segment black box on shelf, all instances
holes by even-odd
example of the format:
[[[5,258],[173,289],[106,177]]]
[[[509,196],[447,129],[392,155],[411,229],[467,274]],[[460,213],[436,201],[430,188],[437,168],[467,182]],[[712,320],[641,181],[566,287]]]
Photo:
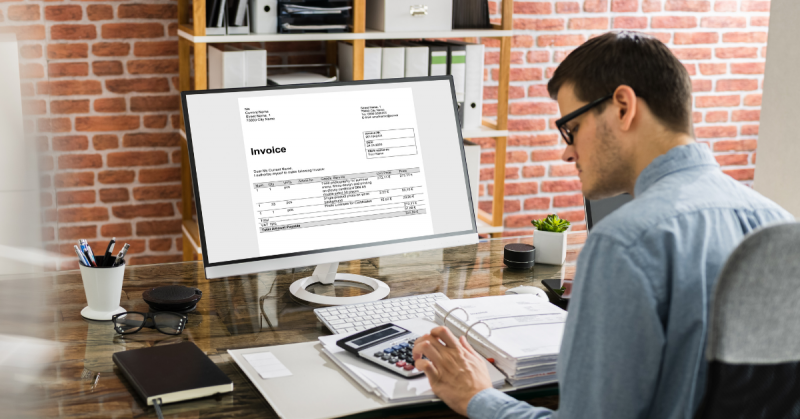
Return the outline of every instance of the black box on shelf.
[[[352,0],[278,0],[278,33],[325,33],[346,32],[352,29]]]

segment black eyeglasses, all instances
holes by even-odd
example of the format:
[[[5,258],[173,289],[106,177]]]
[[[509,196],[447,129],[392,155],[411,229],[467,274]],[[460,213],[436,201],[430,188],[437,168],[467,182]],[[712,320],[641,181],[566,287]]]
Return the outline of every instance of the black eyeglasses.
[[[140,331],[142,327],[150,328],[154,328],[162,333],[170,335],[176,335],[181,334],[186,324],[187,317],[178,313],[170,312],[138,313],[140,312],[125,312],[112,316],[112,320],[115,330],[120,334],[131,334]]]
[[[555,123],[565,142],[569,145],[573,145],[574,139],[570,129],[566,127],[566,124],[573,119],[579,116],[605,101],[613,97],[613,92],[580,108],[557,120]]]

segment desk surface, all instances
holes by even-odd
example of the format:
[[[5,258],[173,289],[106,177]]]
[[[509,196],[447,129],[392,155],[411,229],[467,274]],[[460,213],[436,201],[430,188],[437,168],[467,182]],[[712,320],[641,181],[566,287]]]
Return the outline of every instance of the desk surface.
[[[234,392],[223,396],[164,406],[164,416],[176,418],[235,417],[277,418],[275,413],[233,362],[225,350],[311,341],[330,332],[316,320],[312,307],[298,303],[289,297],[288,288],[294,280],[310,275],[313,267],[209,280],[205,278],[201,262],[180,263],[130,267],[126,269],[121,305],[131,311],[147,311],[148,307],[141,298],[142,292],[155,286],[177,284],[196,287],[204,292],[196,311],[188,314],[188,326],[181,336],[167,336],[149,328],[123,338],[116,334],[109,322],[96,322],[83,319],[79,313],[86,303],[79,271],[51,273],[34,279],[41,282],[48,304],[37,335],[63,344],[59,359],[45,370],[43,383],[36,389],[42,393],[36,409],[42,417],[156,417],[152,407],[145,407],[112,364],[111,354],[120,351],[187,340],[193,341],[234,380]],[[510,271],[502,263],[503,245],[514,242],[530,242],[530,237],[492,240],[475,245],[340,263],[339,272],[356,273],[384,280],[391,288],[390,298],[424,293],[443,292],[452,299],[504,294],[507,289],[521,285],[541,286],[541,279],[572,277],[580,244],[571,244],[565,266],[536,265],[532,271]],[[381,412],[380,417],[418,417],[420,411],[407,411]],[[436,417],[458,417],[441,404],[434,408]],[[81,379],[84,369],[100,374],[97,384]],[[557,397],[535,398],[537,405],[557,405]],[[577,233],[570,236],[570,242],[582,243],[585,234]]]

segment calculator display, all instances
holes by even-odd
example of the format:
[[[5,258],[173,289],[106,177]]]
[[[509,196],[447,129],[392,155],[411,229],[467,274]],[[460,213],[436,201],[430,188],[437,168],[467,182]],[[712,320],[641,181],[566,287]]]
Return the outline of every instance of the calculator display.
[[[374,342],[388,338],[394,336],[401,335],[408,332],[404,330],[396,327],[392,327],[390,328],[384,329],[368,335],[346,343],[349,344],[347,345],[357,348],[370,344]]]

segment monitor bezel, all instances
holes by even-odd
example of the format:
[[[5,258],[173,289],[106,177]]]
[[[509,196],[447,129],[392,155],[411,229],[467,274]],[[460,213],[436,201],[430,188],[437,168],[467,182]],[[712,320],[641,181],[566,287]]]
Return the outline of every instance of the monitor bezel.
[[[356,259],[382,256],[413,251],[418,251],[469,244],[477,242],[477,225],[469,181],[469,176],[458,113],[458,107],[452,75],[440,76],[336,82],[277,86],[267,86],[221,89],[194,90],[181,92],[181,99],[188,155],[189,159],[203,262],[207,278],[211,278],[314,265],[349,260],[354,258],[340,258],[336,255],[355,250],[363,251],[363,256]],[[443,79],[449,82],[458,138],[468,203],[473,228],[469,230],[402,239],[282,254],[209,263],[202,210],[202,200],[199,189],[187,103],[187,97],[191,95],[299,89],[307,89],[331,87],[442,81]],[[308,258],[314,258],[320,262],[309,262]]]

